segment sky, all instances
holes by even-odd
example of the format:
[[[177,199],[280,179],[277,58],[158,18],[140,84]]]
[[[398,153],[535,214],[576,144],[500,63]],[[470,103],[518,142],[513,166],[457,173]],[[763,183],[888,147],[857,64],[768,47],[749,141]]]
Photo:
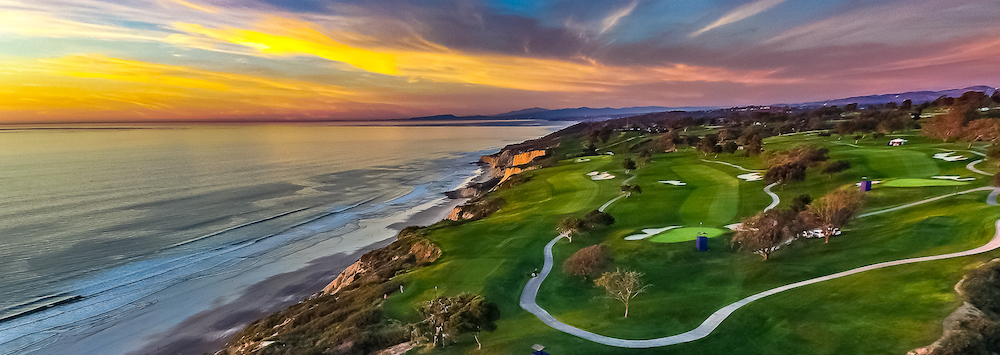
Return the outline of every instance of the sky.
[[[81,122],[186,120],[290,120],[385,119],[444,114],[468,115],[493,114],[532,107],[729,106],[815,101],[861,95],[959,88],[975,85],[1000,86],[1000,8],[996,0],[663,0],[126,0],[0,0],[0,122]]]

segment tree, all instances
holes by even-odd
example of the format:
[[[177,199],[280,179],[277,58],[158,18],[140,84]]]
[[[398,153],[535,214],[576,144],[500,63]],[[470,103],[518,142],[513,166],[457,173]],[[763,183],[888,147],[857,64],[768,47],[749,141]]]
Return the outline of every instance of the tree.
[[[612,272],[604,272],[601,277],[594,281],[596,285],[605,289],[607,297],[623,303],[625,307],[624,317],[628,317],[629,305],[630,301],[643,292],[652,285],[647,284],[640,279],[644,274],[636,271],[617,269]]]
[[[741,222],[741,226],[736,230],[731,242],[734,245],[738,245],[739,249],[751,251],[762,256],[764,260],[767,260],[770,254],[778,249],[782,244],[791,239],[793,235],[791,230],[786,227],[781,214],[776,209],[764,212],[758,212],[756,215],[744,218]]]
[[[499,307],[494,303],[486,300],[482,295],[464,293],[454,297],[446,297],[442,296],[424,303],[419,310],[424,320],[418,323],[411,325],[414,338],[421,339],[431,338],[432,346],[443,346],[450,342],[454,343],[461,334],[472,333],[481,350],[482,345],[477,334],[483,330],[492,331],[496,329],[495,321],[499,319],[500,315]]]
[[[986,154],[986,158],[1000,165],[1000,144],[995,143],[990,145],[987,149]]]
[[[734,154],[738,149],[740,147],[733,141],[727,141],[723,146],[723,151],[730,154]]]
[[[636,185],[622,185],[621,187],[621,191],[626,194],[626,198],[629,198],[633,192],[634,193],[641,194],[642,190],[640,186]]]
[[[994,175],[994,181],[993,185],[997,187],[1000,187],[1000,172],[999,172]]]
[[[792,205],[790,208],[791,212],[798,213],[807,209],[809,204],[812,202],[812,198],[807,194],[801,194],[792,200]]]
[[[805,215],[807,223],[812,227],[820,229],[826,244],[829,240],[829,236],[833,235],[857,214],[863,206],[864,200],[864,194],[857,189],[851,188],[841,188],[829,192],[825,195],[810,205]]]
[[[603,269],[607,266],[609,259],[607,251],[601,244],[598,244],[580,249],[567,259],[565,261],[563,265],[563,272],[568,275],[581,276],[585,280]]]
[[[638,157],[638,162],[643,165],[645,165],[651,162],[652,152],[648,149],[644,149],[639,152]]]
[[[627,157],[623,160],[622,165],[622,166],[625,170],[627,175],[629,171],[637,169],[636,168],[636,162],[629,157]]]
[[[565,236],[572,243],[572,237],[582,231],[584,227],[583,221],[578,218],[574,217],[566,217],[558,224],[557,229],[561,236]]]
[[[677,141],[680,139],[678,132],[675,130],[671,130],[663,134],[656,140],[657,146],[665,152],[669,152],[675,150]]]
[[[765,174],[764,179],[767,183],[781,182],[800,181],[804,180],[806,175],[806,167],[803,163],[796,162],[785,164],[769,168]]]
[[[911,99],[907,99],[903,101],[899,108],[902,111],[910,111],[912,108],[912,101]]]
[[[994,91],[994,92],[990,98],[995,104],[1000,104],[1000,90],[996,90],[998,91]]]
[[[697,149],[704,154],[710,154],[714,152],[718,144],[718,140],[715,136],[711,135],[707,135],[700,140],[698,144]]]
[[[933,117],[929,119],[921,127],[921,134],[931,138],[942,139],[945,143],[950,139],[959,137],[962,133],[965,121],[962,113],[953,110],[946,114]]]
[[[973,143],[977,141],[995,141],[1000,135],[1000,120],[985,118],[971,121],[965,128],[962,135],[962,139],[969,142],[969,148],[971,148]]]
[[[594,228],[600,226],[605,226],[613,224],[615,221],[614,217],[608,213],[602,212],[598,210],[593,210],[584,217],[583,224],[583,228]]]

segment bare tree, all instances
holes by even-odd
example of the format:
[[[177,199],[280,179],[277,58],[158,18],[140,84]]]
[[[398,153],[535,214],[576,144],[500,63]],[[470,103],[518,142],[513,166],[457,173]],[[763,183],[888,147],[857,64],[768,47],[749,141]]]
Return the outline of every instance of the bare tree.
[[[760,255],[767,261],[770,254],[775,251],[784,243],[792,237],[784,224],[780,215],[775,209],[767,212],[758,212],[756,215],[744,218],[741,222],[741,226],[736,231],[730,243],[738,246],[741,250],[748,250]]]
[[[643,292],[652,285],[644,283],[641,278],[644,274],[636,271],[617,269],[612,272],[604,272],[601,277],[594,281],[596,285],[605,289],[608,298],[622,302],[625,307],[624,318],[628,316],[629,305],[630,301]]]
[[[953,108],[949,113],[942,115],[930,118],[926,123],[922,125],[921,132],[924,135],[932,138],[941,139],[946,143],[950,139],[961,136],[965,122],[963,113]]]
[[[977,141],[987,141],[991,142],[996,140],[1000,135],[1000,120],[984,118],[971,121],[966,127],[963,132],[962,138],[969,142],[969,148],[971,148],[973,143]]]
[[[828,243],[830,236],[837,233],[841,227],[854,217],[863,206],[864,200],[864,195],[858,189],[842,188],[830,192],[811,204],[805,213],[807,224],[820,229],[825,239],[825,243]]]

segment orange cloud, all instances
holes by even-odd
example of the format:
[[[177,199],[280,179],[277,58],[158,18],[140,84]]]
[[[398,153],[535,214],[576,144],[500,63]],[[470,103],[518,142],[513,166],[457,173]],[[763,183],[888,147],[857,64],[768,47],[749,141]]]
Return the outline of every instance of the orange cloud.
[[[349,111],[372,100],[366,95],[347,91],[337,86],[292,80],[267,78],[112,58],[100,55],[78,55],[52,59],[8,62],[11,69],[0,69],[0,82],[4,82],[5,90],[0,91],[0,111],[8,111],[8,120],[17,120],[48,117],[99,117],[108,112],[119,114],[167,119],[204,118],[248,115],[289,114],[298,116],[321,115],[337,110]]]
[[[471,84],[512,89],[536,91],[587,92],[603,92],[619,86],[669,81],[726,81],[746,83],[777,82],[766,72],[739,72],[718,68],[683,65],[622,67],[607,66],[585,58],[571,60],[536,58],[489,54],[469,54],[452,50],[440,45],[429,43],[424,51],[381,47],[375,40],[360,38],[355,34],[335,32],[331,34],[344,39],[340,42],[320,32],[314,24],[295,20],[273,17],[257,25],[259,31],[233,28],[207,28],[197,24],[175,23],[176,28],[189,34],[256,49],[259,54],[268,56],[311,55],[343,63],[374,73],[406,77],[411,81],[428,80],[438,82]]]

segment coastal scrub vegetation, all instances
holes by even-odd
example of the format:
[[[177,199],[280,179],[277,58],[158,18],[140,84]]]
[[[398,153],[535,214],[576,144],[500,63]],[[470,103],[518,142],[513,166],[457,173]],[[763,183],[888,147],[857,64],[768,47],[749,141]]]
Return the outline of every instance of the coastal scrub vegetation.
[[[607,266],[610,260],[609,254],[606,248],[600,244],[590,246],[580,249],[564,261],[563,266],[563,272],[569,275],[580,276],[585,280],[604,270]]]

